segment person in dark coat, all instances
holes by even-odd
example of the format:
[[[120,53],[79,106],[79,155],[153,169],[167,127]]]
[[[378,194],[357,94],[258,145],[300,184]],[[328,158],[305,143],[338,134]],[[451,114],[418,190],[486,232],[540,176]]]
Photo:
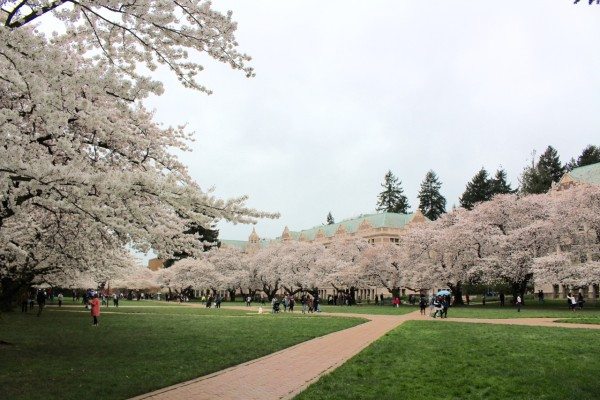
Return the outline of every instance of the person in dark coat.
[[[46,299],[46,295],[44,291],[42,290],[38,290],[37,296],[36,300],[39,308],[38,311],[37,315],[38,317],[40,316],[45,305]]]

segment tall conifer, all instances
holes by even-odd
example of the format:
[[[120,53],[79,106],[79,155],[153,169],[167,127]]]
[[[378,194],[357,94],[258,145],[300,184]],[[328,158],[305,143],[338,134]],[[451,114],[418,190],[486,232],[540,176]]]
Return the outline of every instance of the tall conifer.
[[[492,183],[488,176],[488,173],[483,167],[472,179],[467,185],[463,194],[459,200],[461,207],[471,210],[476,203],[490,200],[492,196]]]
[[[407,213],[410,208],[407,197],[403,194],[403,190],[401,187],[401,183],[393,174],[390,169],[384,176],[384,181],[381,185],[384,189],[378,196],[377,206],[376,210],[380,212]]]
[[[327,216],[326,221],[327,225],[331,225],[335,223],[334,219],[330,211]]]
[[[425,216],[431,220],[436,220],[441,214],[445,213],[446,199],[440,194],[441,183],[433,170],[427,171],[427,173],[421,185],[418,196],[419,200],[419,209]]]

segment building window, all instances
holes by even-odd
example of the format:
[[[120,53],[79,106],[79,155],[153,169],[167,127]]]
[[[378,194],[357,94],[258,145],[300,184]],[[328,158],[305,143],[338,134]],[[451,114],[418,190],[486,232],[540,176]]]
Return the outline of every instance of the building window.
[[[395,243],[398,244],[399,242],[399,238],[391,238],[389,239],[391,243]]]

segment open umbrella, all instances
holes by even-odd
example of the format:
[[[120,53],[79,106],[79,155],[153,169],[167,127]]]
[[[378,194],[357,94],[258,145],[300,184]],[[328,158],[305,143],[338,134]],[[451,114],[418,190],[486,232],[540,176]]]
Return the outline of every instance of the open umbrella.
[[[447,296],[451,295],[451,292],[448,290],[442,290],[438,291],[437,295],[440,296]]]

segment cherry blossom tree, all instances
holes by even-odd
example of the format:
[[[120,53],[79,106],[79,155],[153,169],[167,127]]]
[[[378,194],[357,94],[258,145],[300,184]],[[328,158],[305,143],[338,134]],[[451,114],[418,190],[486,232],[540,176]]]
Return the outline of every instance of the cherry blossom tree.
[[[329,245],[324,253],[323,260],[318,263],[319,267],[323,269],[322,274],[324,278],[323,284],[333,287],[337,291],[347,291],[350,304],[355,304],[355,292],[357,287],[365,284],[366,280],[359,267],[362,260],[363,254],[370,246],[366,239],[349,236],[336,237]]]
[[[227,200],[218,199],[191,179],[185,166],[172,155],[171,149],[188,150],[187,143],[192,137],[181,127],[163,127],[154,122],[151,114],[141,103],[150,94],[162,94],[162,84],[151,76],[158,65],[167,66],[185,86],[210,93],[195,77],[203,67],[192,58],[201,52],[252,77],[253,69],[245,64],[250,58],[237,50],[234,34],[236,27],[229,13],[225,15],[212,10],[209,2],[148,0],[133,2],[56,0],[46,2],[0,1],[0,133],[0,267],[1,295],[7,304],[19,286],[31,283],[37,275],[81,263],[67,261],[85,258],[100,260],[105,258],[124,259],[129,247],[144,252],[151,248],[163,259],[179,253],[198,255],[203,245],[196,234],[185,234],[190,223],[210,227],[215,221],[223,219],[241,223],[255,222],[257,218],[277,216],[247,208],[245,196]],[[46,35],[35,29],[34,23],[47,24],[49,13],[63,26],[59,33]],[[50,244],[55,232],[61,232],[65,242],[73,245],[60,248]],[[85,227],[85,234],[64,228],[68,224]],[[145,64],[150,74],[139,73],[138,64]],[[57,249],[52,265],[44,260]],[[98,246],[98,237],[106,243]],[[95,262],[96,268],[101,268],[102,262]],[[89,253],[84,256],[79,252],[83,249]]]
[[[411,262],[407,246],[402,241],[398,244],[392,243],[382,243],[371,246],[364,251],[361,255],[361,261],[359,265],[357,273],[361,276],[363,281],[366,285],[386,288],[394,297],[400,297],[400,288],[404,281],[407,269]]]
[[[260,288],[260,283],[257,276],[258,276],[256,269],[251,267],[251,265],[248,261],[248,255],[244,254],[242,250],[231,247],[222,247],[218,248],[214,248],[203,255],[215,268],[224,277],[226,289],[230,296],[230,301],[235,301],[236,293],[239,291],[243,299],[248,295],[253,296]]]

